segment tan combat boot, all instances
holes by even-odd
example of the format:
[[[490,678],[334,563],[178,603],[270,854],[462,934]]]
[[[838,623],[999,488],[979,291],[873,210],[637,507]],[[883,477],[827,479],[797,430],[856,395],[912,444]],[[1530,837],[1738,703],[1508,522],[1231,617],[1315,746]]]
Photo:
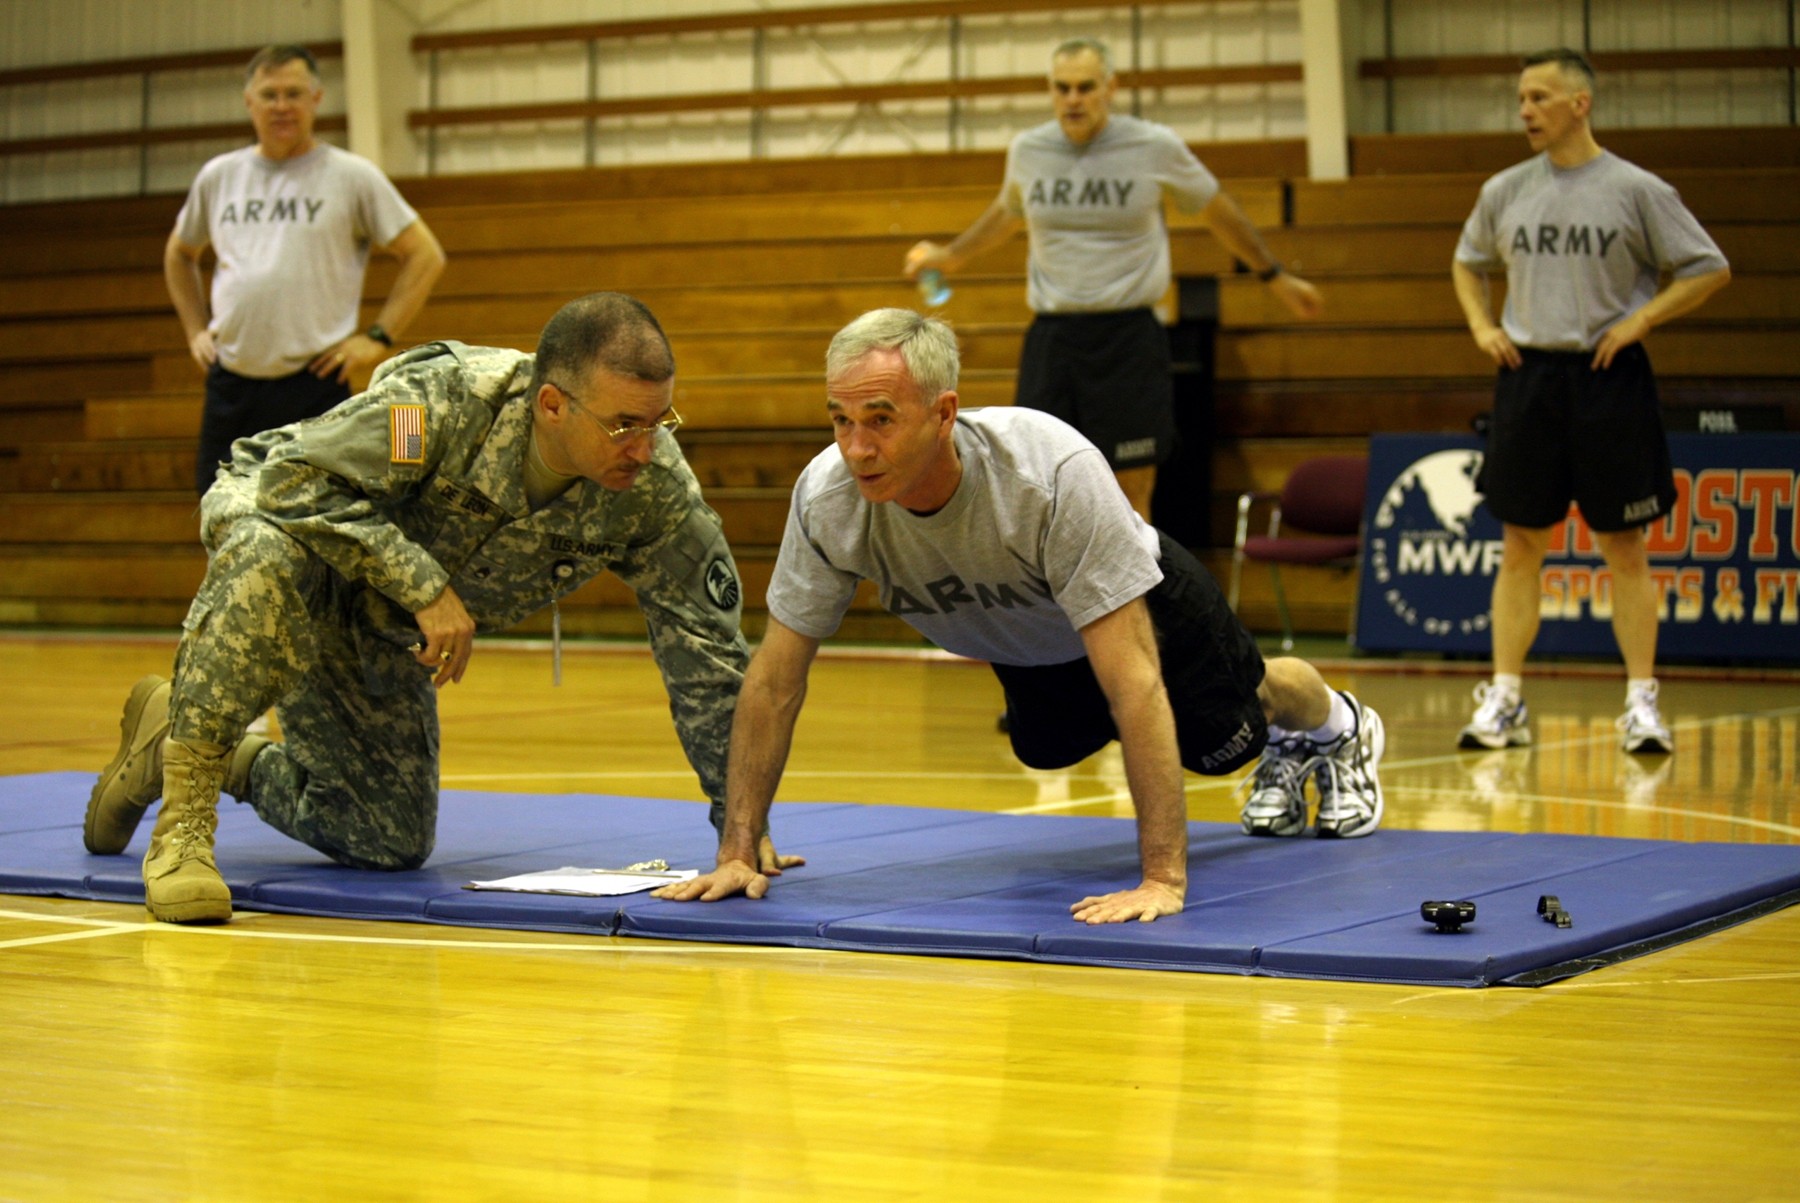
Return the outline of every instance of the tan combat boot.
[[[157,920],[175,923],[225,922],[231,917],[231,894],[214,864],[213,847],[220,790],[231,761],[231,750],[224,745],[168,739],[163,746],[164,778],[163,801],[143,866],[147,908]]]
[[[84,842],[88,852],[109,855],[124,852],[149,805],[161,795],[163,782],[162,743],[168,734],[171,682],[153,674],[140,680],[132,689],[121,720],[121,742],[116,756],[100,775],[90,795],[84,826]]]
[[[84,824],[84,843],[91,853],[110,855],[124,852],[150,804],[161,796],[163,784],[162,745],[170,730],[169,710],[173,683],[153,674],[138,681],[128,699],[121,722],[122,739],[117,755],[101,774],[92,790]],[[241,801],[248,798],[249,772],[256,755],[272,741],[257,735],[247,735],[232,750],[222,791]]]

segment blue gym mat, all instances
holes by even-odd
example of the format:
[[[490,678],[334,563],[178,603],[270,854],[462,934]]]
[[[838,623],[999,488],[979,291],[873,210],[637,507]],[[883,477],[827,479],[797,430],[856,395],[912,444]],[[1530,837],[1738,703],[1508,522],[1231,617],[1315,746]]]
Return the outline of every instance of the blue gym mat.
[[[425,869],[389,874],[344,869],[262,825],[248,807],[222,802],[217,857],[239,909],[486,927],[1424,985],[1538,985],[1691,938],[1800,900],[1800,846],[1642,841],[1563,835],[1386,830],[1355,841],[1250,839],[1228,824],[1192,823],[1188,909],[1158,922],[1088,927],[1067,917],[1071,901],[1136,882],[1135,826],[1123,819],[997,815],[953,810],[844,804],[782,804],[772,819],[780,848],[810,859],[775,882],[767,899],[677,904],[639,895],[593,898],[468,891],[464,883],[565,866],[614,867],[660,856],[676,867],[710,867],[715,844],[702,807],[694,803],[615,796],[475,793],[444,791],[436,852]],[[81,847],[80,825],[93,776],[66,772],[0,778],[0,892],[139,903],[147,821],[124,856],[90,856]],[[1477,919],[1458,933],[1441,933],[1419,917],[1425,899],[1475,901]],[[1538,899],[1555,894],[1574,924],[1560,929],[1537,914]]]

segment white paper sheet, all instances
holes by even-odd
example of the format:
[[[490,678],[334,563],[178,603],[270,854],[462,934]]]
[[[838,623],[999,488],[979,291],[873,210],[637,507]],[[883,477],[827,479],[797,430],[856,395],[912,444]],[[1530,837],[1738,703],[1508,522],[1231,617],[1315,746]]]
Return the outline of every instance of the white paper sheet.
[[[570,866],[487,881],[472,881],[464,889],[590,896],[616,896],[651,890],[670,883],[688,880],[698,875],[698,870],[646,871],[634,867],[627,869],[591,869]]]

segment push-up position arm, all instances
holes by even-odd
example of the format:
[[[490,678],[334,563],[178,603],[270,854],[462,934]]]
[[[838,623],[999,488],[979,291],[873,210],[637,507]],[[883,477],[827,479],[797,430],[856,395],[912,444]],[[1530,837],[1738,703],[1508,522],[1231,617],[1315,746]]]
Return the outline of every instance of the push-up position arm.
[[[768,873],[779,875],[781,865],[804,863],[795,858],[782,858],[780,865],[772,863],[772,847],[765,851],[768,814],[785,767],[796,722],[806,693],[808,673],[820,641],[800,634],[771,617],[762,643],[751,660],[736,704],[731,737],[725,819],[715,871],[653,892],[665,899],[714,901],[740,892],[753,899],[762,897],[769,887]]]
[[[1117,922],[1135,918],[1148,922],[1160,915],[1180,913],[1184,906],[1187,877],[1186,803],[1174,717],[1163,682],[1154,631],[1146,605],[1139,598],[1087,625],[1080,631],[1096,676],[1108,699],[1124,757],[1127,779],[1136,813],[1143,883],[1134,889],[1085,898],[1070,908],[1075,919],[1089,923]]]

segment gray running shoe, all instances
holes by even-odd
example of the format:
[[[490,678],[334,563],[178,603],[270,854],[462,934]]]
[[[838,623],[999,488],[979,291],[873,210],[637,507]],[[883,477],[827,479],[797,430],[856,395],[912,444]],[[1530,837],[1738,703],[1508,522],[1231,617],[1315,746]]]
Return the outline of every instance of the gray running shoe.
[[[1615,722],[1621,734],[1621,746],[1628,753],[1663,754],[1673,752],[1672,734],[1661,718],[1657,702],[1658,686],[1653,682],[1647,689],[1636,690],[1629,697],[1626,712]]]
[[[1240,816],[1241,827],[1248,835],[1286,837],[1301,835],[1307,827],[1307,805],[1304,793],[1306,775],[1313,758],[1311,745],[1299,735],[1289,735],[1278,740],[1272,738],[1265,747],[1254,773],[1244,781],[1249,793]]]
[[[1459,733],[1459,747],[1467,749],[1498,749],[1531,743],[1531,735],[1527,725],[1528,713],[1526,705],[1517,695],[1484,682],[1475,687],[1474,694],[1478,707],[1470,722]]]
[[[1385,808],[1376,769],[1385,749],[1384,726],[1378,714],[1348,693],[1342,695],[1356,716],[1355,727],[1330,744],[1319,748],[1309,770],[1319,789],[1320,799],[1315,832],[1321,838],[1355,838],[1368,835],[1378,828]]]

